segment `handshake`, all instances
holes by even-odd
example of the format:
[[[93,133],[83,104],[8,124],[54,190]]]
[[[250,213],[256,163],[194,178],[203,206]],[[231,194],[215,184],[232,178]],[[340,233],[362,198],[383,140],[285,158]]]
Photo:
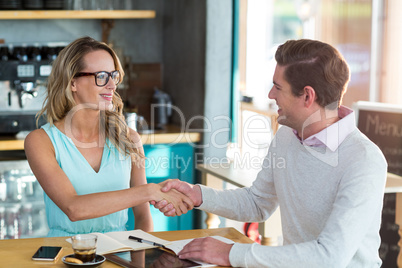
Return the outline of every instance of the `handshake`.
[[[177,179],[170,179],[155,185],[157,185],[159,189],[156,193],[155,199],[149,202],[156,208],[160,210],[166,216],[179,216],[185,214],[195,206],[200,206],[202,203],[202,199],[201,190],[199,186],[190,184],[186,182],[181,181]]]

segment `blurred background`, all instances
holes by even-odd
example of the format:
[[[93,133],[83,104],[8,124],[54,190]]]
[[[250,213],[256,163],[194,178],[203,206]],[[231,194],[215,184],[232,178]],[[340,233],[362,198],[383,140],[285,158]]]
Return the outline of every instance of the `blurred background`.
[[[352,108],[359,100],[384,105],[393,111],[402,111],[402,81],[400,73],[402,61],[402,18],[399,13],[402,8],[402,1],[398,0],[126,0],[122,1],[100,0],[0,0],[0,226],[0,239],[43,236],[47,231],[45,214],[41,197],[42,191],[27,164],[23,147],[23,138],[35,127],[35,115],[42,107],[46,89],[46,81],[51,69],[51,63],[61,49],[76,38],[89,36],[110,44],[118,53],[126,74],[123,84],[119,85],[118,90],[124,101],[127,121],[146,139],[145,152],[150,162],[147,172],[148,181],[157,182],[170,178],[179,178],[194,183],[203,181],[196,165],[215,161],[235,161],[239,154],[242,162],[249,157],[263,158],[277,128],[275,104],[266,97],[272,86],[272,78],[275,66],[274,54],[278,45],[289,39],[309,38],[324,41],[334,46],[343,54],[350,66],[352,74],[348,89],[342,104]],[[380,251],[385,267],[396,267],[396,256],[399,251],[398,225],[394,224],[395,212],[395,194],[387,194],[384,200],[387,208],[384,212],[382,234],[385,239]],[[184,217],[168,219],[153,211],[157,231],[199,228],[205,228],[204,215],[197,211]],[[393,172],[401,176],[402,145],[398,139],[392,144],[396,160]],[[244,225],[220,218],[220,226],[234,226],[244,233]],[[201,134],[191,141],[174,139],[184,132]],[[395,133],[402,138],[402,122],[400,114],[395,120]],[[163,167],[158,159],[167,160],[167,165]],[[234,187],[224,182],[223,188]]]

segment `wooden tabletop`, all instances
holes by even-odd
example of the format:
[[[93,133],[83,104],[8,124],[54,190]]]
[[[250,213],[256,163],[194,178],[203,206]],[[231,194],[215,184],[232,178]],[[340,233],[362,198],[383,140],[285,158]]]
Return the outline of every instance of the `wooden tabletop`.
[[[61,260],[63,256],[73,253],[71,246],[71,244],[66,241],[67,237],[53,237],[51,238],[40,238],[22,239],[0,240],[0,267],[67,267]],[[152,232],[151,234],[163,239],[171,241],[178,240],[201,237],[212,236],[216,235],[228,238],[236,242],[245,243],[252,243],[254,242],[233,228],[219,228],[215,229],[203,229],[179,231],[157,232]],[[60,258],[54,262],[48,262],[32,261],[31,257],[40,246],[63,246],[63,251]],[[100,267],[104,268],[111,267],[121,267],[109,261],[105,261]]]

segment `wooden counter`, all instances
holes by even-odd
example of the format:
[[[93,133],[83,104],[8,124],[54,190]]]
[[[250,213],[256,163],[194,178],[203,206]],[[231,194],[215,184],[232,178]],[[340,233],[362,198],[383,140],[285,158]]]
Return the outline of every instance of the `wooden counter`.
[[[180,128],[176,126],[170,125],[164,130],[158,130],[153,133],[140,133],[143,144],[152,144],[175,143],[198,143],[201,139],[201,134],[197,132],[183,132]],[[0,151],[24,150],[24,138],[18,138],[15,136],[0,136]]]
[[[153,10],[13,10],[9,11],[0,11],[0,19],[5,20],[22,20],[26,19],[30,20],[39,19],[152,19],[156,17],[156,12]]]
[[[159,130],[154,133],[146,134],[148,133],[140,133],[141,138],[143,144],[153,144],[174,143],[196,143],[201,141],[201,134],[198,132],[189,132],[184,130],[177,126],[170,125],[164,130]]]
[[[38,238],[24,239],[4,240],[0,240],[0,266],[5,267],[67,267],[61,260],[63,256],[74,253],[72,252],[71,244],[66,241],[67,237],[53,237],[51,238]],[[235,242],[246,243],[250,243],[254,242],[233,228],[219,228],[217,229],[204,229],[180,231],[156,232],[150,233],[160,238],[172,241],[193,238],[219,235],[230,239]],[[32,261],[31,257],[40,246],[63,246],[63,251],[60,258],[55,262],[46,262]],[[104,268],[111,267],[122,267],[109,261],[105,261],[100,267]]]

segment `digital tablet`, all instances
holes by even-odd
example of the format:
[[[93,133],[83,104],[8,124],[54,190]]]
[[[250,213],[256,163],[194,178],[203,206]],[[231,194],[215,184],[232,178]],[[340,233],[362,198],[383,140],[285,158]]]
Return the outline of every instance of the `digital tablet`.
[[[193,261],[180,259],[175,255],[173,254],[158,248],[152,248],[138,251],[131,251],[121,252],[109,254],[105,254],[106,259],[120,265],[124,267],[135,268],[151,268],[168,267],[175,268],[184,267],[188,268],[193,267],[199,267],[202,265]]]

